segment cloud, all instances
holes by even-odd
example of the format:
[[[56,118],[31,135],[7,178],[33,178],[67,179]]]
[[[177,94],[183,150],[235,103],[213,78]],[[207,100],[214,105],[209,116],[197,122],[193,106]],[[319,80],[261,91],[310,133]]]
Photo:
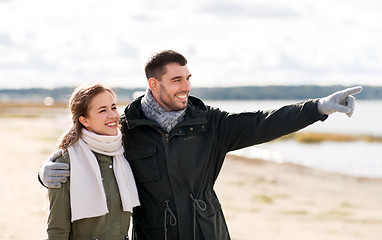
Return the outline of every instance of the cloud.
[[[13,44],[11,38],[6,34],[0,34],[0,46],[1,44],[4,45],[11,45]]]
[[[149,23],[155,21],[155,18],[144,13],[140,14],[138,14],[132,17],[132,21],[133,20],[141,22]]]
[[[140,51],[139,52],[139,48],[134,46],[128,42],[123,40],[119,39],[118,44],[118,54],[120,54],[127,57],[133,58],[137,57]]]
[[[277,5],[267,4],[258,4],[250,3],[242,4],[238,2],[230,1],[232,2],[224,1],[216,1],[214,2],[208,3],[201,7],[200,10],[205,13],[215,14],[221,17],[258,18],[284,18],[299,17],[300,13],[288,6]]]
[[[44,0],[26,1],[0,1],[0,86],[12,85],[19,81],[38,83],[40,78],[42,84],[62,85],[75,84],[84,81],[102,79],[117,86],[145,86],[143,67],[144,63],[152,52],[164,49],[175,49],[187,57],[193,76],[193,86],[210,86],[256,84],[297,84],[321,82],[340,84],[350,79],[363,79],[377,82],[373,79],[381,78],[382,52],[382,25],[379,21],[382,9],[380,1],[370,0],[363,2],[352,0],[345,2],[338,0],[329,1],[299,0],[282,1],[264,0],[196,0],[174,5],[172,0],[157,1],[149,0],[130,2],[115,0],[108,2],[96,0],[48,2]]]

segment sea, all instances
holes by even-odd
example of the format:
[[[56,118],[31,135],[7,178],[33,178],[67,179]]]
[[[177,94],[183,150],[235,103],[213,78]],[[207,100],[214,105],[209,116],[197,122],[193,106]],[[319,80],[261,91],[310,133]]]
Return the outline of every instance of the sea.
[[[331,142],[327,141],[316,143],[302,143],[292,140],[277,140],[257,145],[234,151],[229,153],[254,159],[259,158],[268,161],[279,163],[292,163],[326,171],[359,177],[382,178],[382,143],[377,143],[361,141],[349,142]],[[314,132],[382,136],[382,101],[378,100],[357,100],[354,114],[350,118],[341,113],[335,113],[330,115],[328,119],[323,122],[319,121],[301,130],[303,132]],[[203,101],[208,105],[233,113],[249,111],[266,110],[270,110],[277,109],[285,105],[292,104],[301,101],[297,100],[274,100],[254,101]]]

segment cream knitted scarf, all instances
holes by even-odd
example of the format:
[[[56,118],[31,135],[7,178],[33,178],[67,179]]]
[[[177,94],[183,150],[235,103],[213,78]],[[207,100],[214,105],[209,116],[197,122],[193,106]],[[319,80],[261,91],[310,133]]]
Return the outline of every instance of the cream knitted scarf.
[[[113,169],[118,186],[122,204],[124,211],[132,212],[132,208],[140,204],[136,187],[132,171],[128,162],[123,155],[124,152],[120,130],[116,136],[99,135],[93,132],[89,132],[83,127],[80,139],[68,149],[70,160],[71,177],[70,182],[70,198],[71,204],[72,222],[79,219],[100,216],[104,215],[109,212],[107,206],[107,202],[103,186],[100,169],[96,157],[92,151],[109,156],[113,156]]]

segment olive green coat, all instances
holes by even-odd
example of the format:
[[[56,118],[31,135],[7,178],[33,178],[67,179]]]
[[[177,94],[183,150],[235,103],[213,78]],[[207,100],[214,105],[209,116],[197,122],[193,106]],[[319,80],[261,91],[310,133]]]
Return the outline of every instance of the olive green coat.
[[[118,240],[127,239],[131,215],[131,212],[123,212],[118,187],[112,167],[112,157],[96,153],[95,154],[100,168],[107,200],[107,204],[109,212],[105,215],[98,217],[88,218],[77,220],[71,223],[70,192],[70,177],[61,189],[49,189],[48,191],[50,206],[50,211],[48,219],[48,227],[47,231],[49,240],[88,240],[92,239],[105,240]],[[69,163],[69,155],[67,151],[62,156],[55,161],[60,162]]]

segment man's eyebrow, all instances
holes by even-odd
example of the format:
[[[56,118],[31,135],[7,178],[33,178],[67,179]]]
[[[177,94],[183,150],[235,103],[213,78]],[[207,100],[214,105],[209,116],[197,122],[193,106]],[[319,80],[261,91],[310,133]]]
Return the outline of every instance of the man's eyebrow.
[[[174,80],[182,77],[180,76],[176,76],[172,78],[169,80]]]
[[[98,110],[99,110],[103,108],[106,108],[108,106],[102,106],[97,109]]]
[[[174,80],[182,77],[183,76],[176,76],[172,78],[169,80]],[[192,75],[191,74],[186,77],[186,78],[190,78]]]

